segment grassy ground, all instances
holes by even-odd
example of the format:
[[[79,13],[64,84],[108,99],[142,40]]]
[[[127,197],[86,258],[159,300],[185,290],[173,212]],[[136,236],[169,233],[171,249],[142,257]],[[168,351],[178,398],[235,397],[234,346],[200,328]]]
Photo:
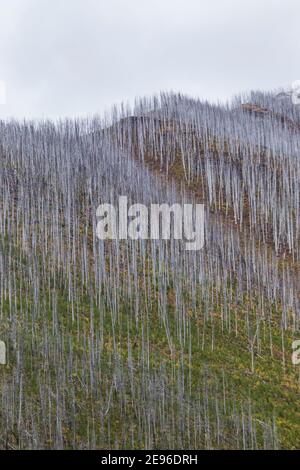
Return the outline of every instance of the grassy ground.
[[[230,305],[231,325],[222,324],[222,309],[217,305],[204,323],[200,297],[195,310],[185,312],[182,324],[175,318],[171,288],[169,292],[168,315],[163,320],[159,312],[159,302],[154,301],[151,312],[146,305],[140,306],[141,316],[137,320],[131,313],[130,298],[119,306],[117,319],[104,300],[101,306],[91,308],[91,302],[87,292],[75,306],[75,319],[71,318],[71,305],[64,290],[55,290],[55,310],[51,298],[40,299],[45,308],[34,314],[33,296],[18,297],[18,310],[11,313],[8,299],[2,303],[1,337],[9,344],[9,362],[1,371],[0,386],[3,404],[11,399],[4,395],[10,392],[16,409],[10,414],[2,408],[2,428],[10,429],[2,437],[2,445],[15,448],[33,440],[35,432],[44,435],[44,447],[62,446],[68,448],[81,447],[163,447],[258,448],[271,446],[268,435],[276,426],[276,445],[286,449],[298,448],[300,444],[299,387],[299,369],[291,363],[292,333],[286,332],[283,337],[277,322],[275,311],[260,323],[259,341],[253,341],[253,355],[248,338],[249,328],[254,330],[257,308],[247,297],[237,305]],[[63,420],[57,424],[57,410],[64,407]],[[243,438],[242,424],[243,419],[248,430]],[[179,327],[187,329],[184,335],[178,336]],[[256,431],[249,431],[249,427],[256,426]],[[60,434],[62,442],[56,442]]]

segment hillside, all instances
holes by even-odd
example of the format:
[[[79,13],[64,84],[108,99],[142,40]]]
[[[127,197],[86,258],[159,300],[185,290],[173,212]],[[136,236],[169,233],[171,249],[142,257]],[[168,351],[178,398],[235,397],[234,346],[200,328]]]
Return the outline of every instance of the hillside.
[[[0,337],[8,346],[8,364],[0,368],[0,447],[6,449],[50,448],[65,449],[140,449],[294,449],[300,447],[300,368],[292,364],[292,342],[300,337],[299,271],[300,267],[300,110],[287,99],[278,101],[275,94],[252,93],[244,100],[237,98],[229,106],[216,106],[180,95],[162,94],[149,100],[141,99],[134,108],[113,110],[110,119],[68,120],[61,122],[0,122]],[[96,209],[102,202],[116,204],[120,195],[126,195],[130,203],[205,203],[205,245],[201,251],[186,251],[181,240],[98,240],[96,234]]]

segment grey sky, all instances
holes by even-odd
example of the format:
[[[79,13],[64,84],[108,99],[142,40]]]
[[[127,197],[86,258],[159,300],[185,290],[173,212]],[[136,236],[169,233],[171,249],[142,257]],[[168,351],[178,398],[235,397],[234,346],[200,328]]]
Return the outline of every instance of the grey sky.
[[[216,101],[230,98],[233,94],[250,89],[271,89],[289,85],[300,77],[299,53],[300,45],[299,30],[300,0],[8,0],[0,0],[0,80],[5,80],[7,87],[7,104],[0,106],[0,117],[52,117],[82,115],[100,112],[121,101],[132,101],[138,95],[147,95],[164,90],[174,90]]]

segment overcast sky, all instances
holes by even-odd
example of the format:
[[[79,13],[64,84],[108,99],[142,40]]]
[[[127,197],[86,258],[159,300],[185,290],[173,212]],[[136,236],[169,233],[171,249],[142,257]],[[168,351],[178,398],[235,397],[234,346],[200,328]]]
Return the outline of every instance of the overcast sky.
[[[290,86],[292,82],[300,78],[300,33],[300,0],[0,0],[0,80],[6,83],[6,104],[0,104],[0,117],[56,117],[92,114],[102,112],[113,104],[123,101],[133,101],[135,96],[148,95],[164,90],[173,90],[215,101],[228,99],[236,93],[252,89],[271,89]]]

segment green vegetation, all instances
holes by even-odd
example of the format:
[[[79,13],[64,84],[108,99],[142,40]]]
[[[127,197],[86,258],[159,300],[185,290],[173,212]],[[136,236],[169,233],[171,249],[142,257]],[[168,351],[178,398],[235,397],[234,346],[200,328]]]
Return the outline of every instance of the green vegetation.
[[[0,124],[1,161],[0,184],[0,338],[7,343],[8,364],[0,369],[0,447],[6,449],[48,448],[53,449],[139,449],[229,449],[300,448],[300,368],[292,364],[292,341],[299,338],[299,221],[300,201],[295,189],[299,181],[300,168],[295,158],[299,149],[299,131],[290,124],[299,118],[288,105],[276,105],[271,96],[256,94],[254,99],[271,113],[264,120],[245,109],[217,107],[173,95],[164,95],[148,103],[144,99],[135,111],[136,117],[119,114],[108,124],[96,119],[86,122]],[[115,203],[120,195],[127,195],[130,201],[142,204],[205,201],[205,249],[188,253],[180,240],[98,240],[96,236],[96,207],[103,202]]]

